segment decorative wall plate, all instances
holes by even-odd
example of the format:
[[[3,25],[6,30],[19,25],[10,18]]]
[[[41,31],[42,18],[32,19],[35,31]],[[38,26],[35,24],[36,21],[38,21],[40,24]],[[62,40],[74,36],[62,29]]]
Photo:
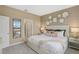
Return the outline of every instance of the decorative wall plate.
[[[61,18],[61,14],[56,15],[59,17],[57,18]]]
[[[48,19],[52,19],[52,16],[49,16]]]
[[[57,22],[57,18],[53,18],[53,22],[57,23],[55,22]]]
[[[64,19],[62,18],[58,21],[61,23],[65,22],[64,21]]]
[[[63,18],[65,18],[69,16],[69,13],[68,12],[64,12],[62,15]]]

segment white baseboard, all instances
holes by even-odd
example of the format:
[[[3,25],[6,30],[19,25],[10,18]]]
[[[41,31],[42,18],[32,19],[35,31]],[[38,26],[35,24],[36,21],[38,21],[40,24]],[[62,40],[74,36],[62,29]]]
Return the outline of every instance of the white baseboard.
[[[23,43],[24,43],[24,41],[20,42],[19,42],[12,44],[9,45],[11,46],[17,45]]]
[[[23,41],[21,42],[14,43],[9,45],[8,47],[16,45],[23,43],[25,42]],[[5,48],[7,48],[6,46]]]

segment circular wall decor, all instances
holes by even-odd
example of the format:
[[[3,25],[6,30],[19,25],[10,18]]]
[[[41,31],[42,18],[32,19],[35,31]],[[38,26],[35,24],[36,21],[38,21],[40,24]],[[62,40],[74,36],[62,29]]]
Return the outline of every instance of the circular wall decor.
[[[64,21],[64,19],[62,18],[58,21],[61,23],[65,22]]]
[[[53,22],[57,23],[55,22],[57,22],[57,18],[53,18]]]
[[[62,15],[63,18],[65,18],[69,16],[69,13],[68,12],[64,12]]]
[[[60,18],[61,18],[61,14],[58,14],[57,17]]]
[[[48,19],[52,19],[52,16],[48,16]]]

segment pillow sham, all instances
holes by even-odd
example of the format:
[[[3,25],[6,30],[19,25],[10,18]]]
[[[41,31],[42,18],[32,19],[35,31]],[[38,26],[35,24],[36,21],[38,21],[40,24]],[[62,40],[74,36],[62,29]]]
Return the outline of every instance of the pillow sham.
[[[64,31],[52,31],[54,32],[50,32],[50,35],[53,37],[64,37],[63,33],[64,35]]]
[[[52,31],[47,31],[47,33],[45,33],[45,35],[55,37],[65,37],[65,30],[50,30]]]
[[[45,35],[52,37],[57,37],[58,36],[57,33],[58,32],[53,31],[45,33]]]
[[[64,37],[64,31],[61,31],[57,32],[58,36],[59,37]]]

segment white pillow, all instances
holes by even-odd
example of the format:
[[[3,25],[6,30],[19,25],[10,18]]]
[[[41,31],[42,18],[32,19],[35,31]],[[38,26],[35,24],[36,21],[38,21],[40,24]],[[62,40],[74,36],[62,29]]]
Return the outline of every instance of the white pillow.
[[[45,35],[55,37],[53,36],[58,37],[64,37],[64,31],[53,31],[55,33],[51,33],[52,31],[48,31],[50,32],[44,33]],[[56,35],[55,36],[55,34],[56,34]]]
[[[58,37],[64,37],[64,31],[60,31],[58,32],[57,33]]]

